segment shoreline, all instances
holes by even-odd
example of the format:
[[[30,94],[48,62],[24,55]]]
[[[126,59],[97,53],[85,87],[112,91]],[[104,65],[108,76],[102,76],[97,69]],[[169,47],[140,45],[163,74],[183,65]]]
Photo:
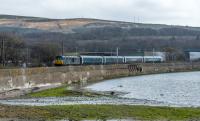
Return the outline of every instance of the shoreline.
[[[172,73],[177,73],[192,72],[196,72],[200,71],[200,69],[191,69],[193,70],[188,69],[188,70],[175,71],[171,72],[167,72],[145,73],[139,73],[132,75],[125,76],[123,75],[113,77],[105,78],[101,80],[95,80],[95,81],[93,80],[81,82],[75,82],[71,84],[67,85],[68,86],[73,89],[71,90],[73,91],[90,91],[85,89],[84,88],[84,87],[92,85],[96,83],[102,82],[110,80],[117,79],[133,77],[149,75],[163,74]],[[0,92],[0,100],[5,99],[11,99],[20,98],[22,95],[22,98],[25,94],[26,95],[30,93],[46,90],[55,88],[65,86],[61,84],[59,85],[55,85],[40,87],[26,88],[20,89],[16,89],[8,90]]]
[[[130,64],[131,65],[98,65],[78,66],[74,66],[52,67],[30,68],[8,69],[0,69],[0,91],[1,91],[24,88],[31,88],[40,87],[43,85],[65,84],[79,83],[86,82],[90,82],[94,81],[95,82],[110,79],[130,76],[134,76],[148,74],[163,73],[170,72],[200,70],[200,63],[193,63],[195,64],[187,63],[157,63],[155,64],[137,64],[142,68],[142,72],[139,72],[133,68],[134,66]]]
[[[96,91],[85,88],[86,87],[96,83],[92,82],[94,83],[86,83],[80,87],[74,86],[78,84],[68,86],[64,86],[53,88],[45,88],[48,90],[42,90],[33,92],[25,96],[15,98],[11,98],[2,100],[0,100],[0,103],[4,104],[15,105],[19,105],[24,106],[22,105],[28,106],[32,105],[33,106],[41,106],[60,105],[82,105],[86,104],[91,105],[107,105],[105,104],[114,105],[139,105],[154,106],[175,107],[192,107],[196,108],[200,107],[200,106],[181,104],[175,104],[153,100],[142,99],[130,98],[126,98],[122,96],[126,92],[108,91]],[[157,74],[147,74],[149,75],[153,75],[166,74],[164,73],[161,73]],[[133,78],[136,76],[132,76],[130,77],[121,77],[124,78]],[[186,72],[173,72],[176,73],[188,73]],[[191,73],[194,72],[200,72],[198,71],[190,71]],[[103,80],[105,81],[101,81],[99,82],[110,81],[108,80]],[[142,76],[146,76],[144,75],[139,75]],[[119,99],[118,100],[118,101],[115,100]],[[114,79],[109,79],[112,80]]]

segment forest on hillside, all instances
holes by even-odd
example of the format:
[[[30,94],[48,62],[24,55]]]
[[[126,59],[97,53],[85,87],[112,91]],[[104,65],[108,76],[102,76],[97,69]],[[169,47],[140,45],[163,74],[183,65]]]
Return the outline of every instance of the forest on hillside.
[[[185,59],[184,51],[188,49],[196,49],[200,48],[200,31],[197,29],[192,29],[172,27],[159,29],[145,28],[125,28],[115,27],[105,26],[107,27],[91,28],[85,27],[79,28],[75,28],[73,33],[50,32],[33,29],[17,28],[13,28],[5,27],[0,29],[1,63],[4,56],[6,63],[11,63],[14,65],[19,65],[24,62],[29,63],[33,66],[51,65],[56,55],[61,55],[62,49],[62,42],[64,45],[64,53],[83,52],[115,52],[116,48],[120,48],[119,55],[132,55],[136,52],[147,51],[151,51],[154,49],[157,51],[163,51],[168,52],[177,57],[177,61],[184,61]],[[2,57],[2,40],[5,40],[5,52]]]

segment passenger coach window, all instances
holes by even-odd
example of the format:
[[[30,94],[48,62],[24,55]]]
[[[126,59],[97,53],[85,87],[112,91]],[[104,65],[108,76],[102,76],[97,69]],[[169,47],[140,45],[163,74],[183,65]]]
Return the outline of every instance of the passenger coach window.
[[[75,58],[72,58],[72,62],[75,62]]]

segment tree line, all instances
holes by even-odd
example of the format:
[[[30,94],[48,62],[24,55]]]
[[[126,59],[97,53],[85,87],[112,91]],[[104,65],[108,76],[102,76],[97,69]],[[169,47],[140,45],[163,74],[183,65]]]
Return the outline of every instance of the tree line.
[[[22,66],[24,64],[31,67],[38,66],[51,66],[53,61],[56,58],[54,57],[60,54],[60,47],[54,43],[46,42],[45,43],[29,44],[21,37],[12,33],[2,33],[1,31],[0,36],[0,45],[1,49],[0,50],[0,54],[1,66],[12,67]]]
[[[117,47],[120,49],[119,52],[120,55],[133,55],[134,52],[145,51],[152,51],[153,47],[157,51],[163,51],[168,52],[168,60],[185,61],[185,55],[184,50],[191,49],[196,49],[200,48],[200,31],[194,29],[192,30],[184,28],[164,28],[160,29],[142,28],[132,28],[126,29],[118,27],[102,27],[98,28],[90,28],[74,29],[74,33],[47,32],[34,30],[27,30],[27,31],[19,29],[15,31],[0,32],[0,58],[1,62],[8,66],[20,66],[24,63],[28,64],[28,66],[47,66],[51,65],[56,55],[61,55],[62,49],[62,40],[64,44],[64,49],[65,53],[82,52],[115,52]],[[1,42],[4,41],[4,43]]]

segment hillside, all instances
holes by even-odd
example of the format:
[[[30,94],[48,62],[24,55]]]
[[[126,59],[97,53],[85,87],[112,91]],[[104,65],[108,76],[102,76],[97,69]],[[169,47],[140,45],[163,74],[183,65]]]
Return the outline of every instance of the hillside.
[[[0,15],[0,32],[10,32],[15,34],[21,37],[25,40],[27,44],[31,45],[34,43],[54,42],[55,43],[60,44],[61,40],[63,40],[65,45],[65,50],[71,52],[75,52],[78,47],[78,51],[113,51],[116,47],[120,47],[122,53],[128,53],[134,50],[152,50],[152,48],[156,48],[158,50],[162,50],[163,48],[172,47],[180,49],[196,48],[200,48],[199,36],[200,34],[200,27],[176,26],[160,24],[152,24],[134,23],[118,21],[112,21],[93,19],[80,18],[74,19],[54,19],[31,17],[18,16],[4,15]]]
[[[73,29],[77,28],[95,28],[114,27],[118,27],[123,29],[140,28],[147,28],[157,30],[165,28],[174,28],[185,29],[193,31],[200,31],[200,28],[196,27],[180,26],[175,26],[160,24],[149,24],[135,23],[116,21],[101,20],[95,19],[78,18],[76,19],[52,19],[44,18],[30,17],[18,16],[4,15],[0,15],[0,27],[8,27],[25,28],[34,29],[45,30],[51,32],[64,32],[62,33],[74,32]]]

